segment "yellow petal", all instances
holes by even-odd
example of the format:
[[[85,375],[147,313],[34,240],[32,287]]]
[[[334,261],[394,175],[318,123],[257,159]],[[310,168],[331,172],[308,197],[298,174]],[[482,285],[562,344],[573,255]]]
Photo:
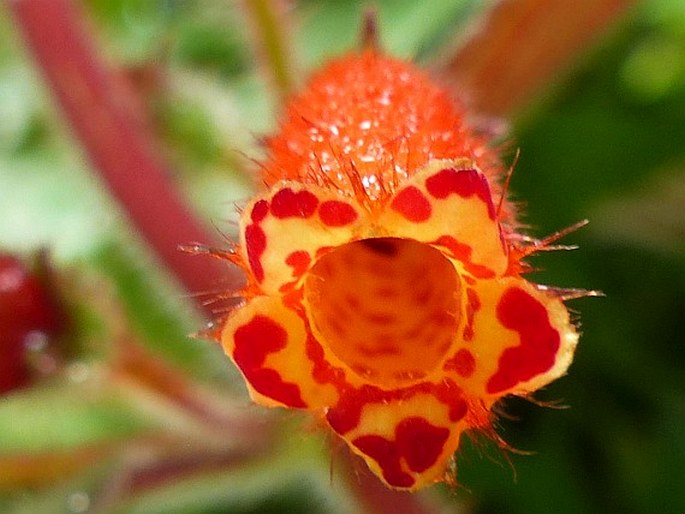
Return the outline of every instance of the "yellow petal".
[[[536,288],[521,278],[508,277],[499,279],[478,281],[468,288],[463,327],[457,337],[457,343],[444,365],[445,371],[451,373],[468,394],[491,398],[490,403],[498,397],[511,393],[524,394],[537,390],[565,373],[571,362],[578,339],[578,334],[570,321],[567,309],[559,299]]]
[[[337,388],[318,377],[323,373],[314,369],[317,363],[321,365],[311,347],[319,344],[310,338],[304,321],[298,312],[286,306],[283,298],[259,296],[231,314],[223,330],[221,342],[225,352],[232,358],[245,378],[250,395],[255,402],[268,406],[280,406],[315,409],[331,405],[338,400]]]
[[[436,246],[458,261],[463,271],[480,278],[490,278],[503,274],[507,267],[507,252],[502,239],[494,205],[487,179],[473,164],[465,160],[434,160],[402,184],[378,222],[385,236],[411,239]]]
[[[345,393],[338,404],[328,411],[327,418],[330,425],[385,483],[391,487],[413,490],[443,479],[452,454],[456,451],[461,433],[467,428],[467,404],[459,388],[452,382],[448,380],[435,384],[425,382],[409,387],[385,391],[370,385]]]
[[[283,181],[276,185],[266,194],[250,203],[241,217],[241,248],[254,278],[263,292],[267,294],[280,294],[295,289],[303,276],[321,252],[349,241],[353,238],[361,217],[360,209],[352,199],[345,198],[333,191],[310,185],[306,186],[300,183]]]

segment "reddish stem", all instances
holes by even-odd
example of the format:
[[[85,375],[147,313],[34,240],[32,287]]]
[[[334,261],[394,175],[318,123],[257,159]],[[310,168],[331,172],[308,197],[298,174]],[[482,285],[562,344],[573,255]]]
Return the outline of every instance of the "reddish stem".
[[[541,89],[552,84],[560,75],[634,4],[635,0],[584,0],[552,2],[545,0],[504,0],[499,2],[476,24],[478,28],[448,59],[439,70],[445,79],[452,82],[457,90],[468,94],[471,106],[475,111],[496,116],[506,116],[526,106]]]
[[[71,0],[11,0],[8,5],[13,12],[29,47],[52,89],[78,138],[84,146],[98,173],[121,204],[142,236],[188,291],[194,293],[215,291],[219,288],[231,288],[240,283],[239,273],[209,258],[199,263],[198,258],[178,251],[178,244],[200,241],[207,244],[215,239],[184,202],[170,180],[170,174],[155,145],[155,139],[141,114],[141,101],[120,72],[107,65],[96,49],[81,12]]]

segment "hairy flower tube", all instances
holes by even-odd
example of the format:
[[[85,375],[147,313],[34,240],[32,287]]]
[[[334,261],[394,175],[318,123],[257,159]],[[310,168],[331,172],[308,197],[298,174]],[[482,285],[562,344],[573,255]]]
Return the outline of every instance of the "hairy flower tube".
[[[414,490],[445,479],[446,471],[464,430],[491,428],[493,404],[507,394],[527,395],[566,373],[579,337],[559,294],[523,279],[527,267],[520,260],[538,248],[516,232],[515,207],[502,197],[504,170],[488,139],[467,124],[465,108],[410,64],[368,49],[333,61],[311,79],[306,89],[288,103],[278,134],[268,140],[262,175],[266,189],[244,207],[240,222],[240,241],[230,258],[245,269],[249,283],[240,294],[245,301],[228,315],[219,334],[224,349],[241,371],[253,400],[262,405],[304,409],[321,419],[391,488]]]

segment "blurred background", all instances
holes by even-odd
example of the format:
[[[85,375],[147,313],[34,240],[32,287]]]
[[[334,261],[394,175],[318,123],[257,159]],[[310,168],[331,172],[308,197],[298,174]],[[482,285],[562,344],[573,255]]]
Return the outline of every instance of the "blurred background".
[[[157,260],[103,184],[26,46],[8,3],[0,5],[0,246],[2,269],[26,280],[18,297],[1,290],[0,373],[0,512],[182,512],[186,513],[361,512],[359,491],[324,433],[299,415],[252,408],[232,366],[213,343],[187,337],[204,324],[191,299]],[[479,103],[488,119],[508,122],[506,161],[520,152],[510,187],[532,236],[541,238],[587,217],[591,224],[561,241],[581,248],[533,257],[532,282],[604,291],[605,297],[574,300],[568,303],[580,321],[582,336],[570,373],[536,395],[541,405],[512,397],[502,404],[498,432],[516,453],[479,439],[465,441],[456,461],[458,487],[438,486],[427,494],[439,506],[425,512],[518,513],[685,513],[685,0],[647,0],[618,11],[592,38],[513,105]],[[141,101],[137,111],[157,139],[159,151],[183,197],[215,233],[234,234],[235,205],[249,198],[253,183],[251,158],[260,158],[258,139],[276,126],[279,98],[284,91],[246,5],[228,0],[85,0],[77,3],[100,54],[127,77]],[[443,72],[493,3],[469,0],[377,1],[381,42],[388,52]],[[283,38],[286,74],[295,85],[325,60],[357,45],[363,1],[302,0],[291,3],[272,34]],[[512,68],[529,76],[559,49],[544,38],[532,41],[525,60],[499,60],[489,76],[493,85]],[[519,37],[546,25],[580,31],[549,15],[543,6],[517,27]],[[8,312],[31,293],[37,323],[18,330]],[[502,32],[492,31],[484,40],[495,43]]]

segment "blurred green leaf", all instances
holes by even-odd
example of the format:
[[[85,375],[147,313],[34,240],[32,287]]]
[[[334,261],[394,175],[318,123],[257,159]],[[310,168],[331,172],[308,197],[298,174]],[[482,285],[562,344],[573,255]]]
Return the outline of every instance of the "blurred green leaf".
[[[654,174],[649,179],[649,183],[642,184],[634,191],[605,199],[592,211],[594,222],[592,228],[594,235],[615,243],[622,242],[655,250],[678,254],[685,260],[685,190],[685,171],[678,170]]]
[[[426,3],[418,3],[411,0],[382,0],[372,3],[378,14],[378,24],[381,46],[391,54],[406,58],[413,58],[425,55],[436,49],[437,44],[454,39],[456,26],[465,21],[466,15],[479,4],[470,0],[436,0]],[[299,53],[303,62],[310,67],[320,65],[324,59],[357,48],[360,42],[361,21],[364,10],[369,7],[369,3],[363,0],[343,1],[333,0],[299,2],[299,22],[302,30],[296,37]]]
[[[4,398],[0,402],[0,454],[23,452],[34,453],[49,450],[56,450],[92,444],[114,438],[122,439],[137,433],[149,425],[146,421],[133,413],[122,400],[108,395],[107,389],[102,389],[100,394],[95,390],[84,390],[84,383],[78,382],[57,387],[47,387],[37,390],[31,390]],[[96,384],[99,377],[91,377],[89,383]],[[98,369],[90,372],[97,373]]]
[[[155,264],[145,260],[144,256],[131,249],[123,250],[117,244],[110,244],[102,247],[94,257],[95,263],[112,281],[116,289],[116,294],[133,331],[154,351],[197,377],[215,377],[226,374],[226,364],[224,355],[215,345],[206,341],[191,338],[191,334],[199,330],[203,323],[192,308],[188,298],[184,298],[179,290],[166,281],[163,273],[155,269]]]

